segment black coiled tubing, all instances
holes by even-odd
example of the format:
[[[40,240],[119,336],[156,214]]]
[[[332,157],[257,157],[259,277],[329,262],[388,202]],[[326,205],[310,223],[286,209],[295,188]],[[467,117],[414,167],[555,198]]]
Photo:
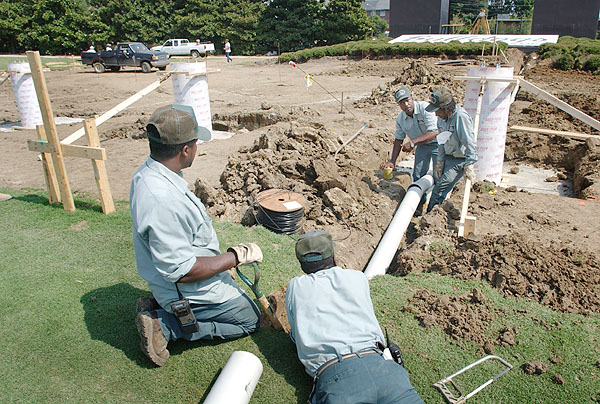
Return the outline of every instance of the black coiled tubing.
[[[295,211],[282,213],[270,210],[263,207],[257,203],[257,209],[256,222],[276,233],[285,234],[289,235],[298,233],[302,227],[302,220],[304,216],[304,208]]]

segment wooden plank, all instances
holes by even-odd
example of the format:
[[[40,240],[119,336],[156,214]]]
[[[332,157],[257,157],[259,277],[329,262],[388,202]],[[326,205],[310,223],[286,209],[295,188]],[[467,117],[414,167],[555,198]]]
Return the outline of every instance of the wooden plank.
[[[142,98],[160,86],[170,76],[171,72],[167,75],[149,85],[113,108],[95,119],[95,123],[96,127],[103,123],[129,106]],[[82,137],[85,133],[85,128],[82,128],[70,135],[61,142],[64,144],[70,144]]]
[[[96,181],[100,196],[102,207],[104,214],[114,213],[115,209],[107,174],[104,159],[99,160],[93,159],[92,164]],[[98,148],[100,144],[94,117],[84,121],[84,126],[89,146]]]
[[[52,150],[51,154],[55,170],[62,201],[64,209],[68,211],[74,211],[75,207],[73,198],[70,187],[57,132],[51,105],[47,89],[45,78],[43,74],[40,56],[38,51],[27,51],[27,56],[30,66],[36,92],[48,141]]]
[[[487,80],[485,81],[496,82],[502,82],[515,83],[519,82],[520,78],[515,78],[509,79],[511,78],[490,77],[486,77],[466,76],[455,76],[454,79],[456,81],[480,81],[483,79]]]
[[[51,155],[48,153],[41,153],[41,157],[46,185],[48,190],[48,199],[50,204],[59,203],[60,201],[60,194],[58,186],[58,183]],[[43,142],[47,141],[47,138],[44,129],[43,125],[37,125],[36,130],[39,140]]]
[[[600,122],[559,99],[551,94],[539,88],[526,80],[521,79],[520,83],[522,88],[531,93],[534,94],[545,101],[553,105],[574,117],[600,131]]]
[[[85,158],[93,160],[107,160],[106,153],[104,148],[86,146],[74,145],[61,145],[61,147],[63,156],[68,157]],[[52,153],[52,148],[49,143],[42,141],[33,141],[29,140],[27,142],[29,150],[44,153]]]
[[[516,125],[509,128],[510,131],[518,131],[534,133],[542,134],[547,135],[556,135],[568,137],[580,140],[586,140],[589,138],[595,138],[600,139],[600,136],[593,135],[573,132],[552,130],[548,129],[519,126]]]
[[[465,218],[464,231],[464,237],[468,237],[470,233],[476,234],[476,217],[474,216],[466,216]]]
[[[471,186],[471,181],[467,178],[465,178],[465,189],[463,197],[462,207],[458,230],[458,237],[464,237],[465,233],[465,221],[467,217]],[[477,141],[479,125],[479,121],[484,90],[486,78],[480,78],[480,91],[478,96],[478,100],[475,118],[474,119],[474,132],[475,142]]]

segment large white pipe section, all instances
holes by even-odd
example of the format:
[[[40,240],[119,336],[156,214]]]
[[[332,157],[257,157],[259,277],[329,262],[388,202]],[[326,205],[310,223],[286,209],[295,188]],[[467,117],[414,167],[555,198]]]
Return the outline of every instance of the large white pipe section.
[[[409,186],[403,199],[372,257],[364,270],[365,275],[370,279],[376,276],[385,274],[398,248],[413,215],[419,204],[422,197],[433,185],[434,181],[432,175],[426,175]]]
[[[263,370],[263,366],[260,360],[256,356],[251,353],[243,351],[234,351],[231,355],[204,402],[204,404],[248,404]]]

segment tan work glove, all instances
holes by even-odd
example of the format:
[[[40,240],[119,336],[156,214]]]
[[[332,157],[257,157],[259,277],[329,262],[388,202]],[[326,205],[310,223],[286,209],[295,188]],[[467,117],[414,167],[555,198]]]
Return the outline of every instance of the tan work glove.
[[[471,181],[472,182],[476,181],[475,180],[475,171],[474,166],[475,165],[471,164],[467,166],[466,166],[464,171],[465,173],[465,177]]]
[[[437,179],[441,178],[443,174],[443,172],[445,160],[440,160],[438,161],[437,161],[434,169],[435,175]]]
[[[262,252],[260,248],[257,244],[253,243],[243,243],[234,247],[230,247],[227,251],[233,252],[235,254],[237,261],[237,266],[250,264],[254,262],[261,263],[263,258]]]

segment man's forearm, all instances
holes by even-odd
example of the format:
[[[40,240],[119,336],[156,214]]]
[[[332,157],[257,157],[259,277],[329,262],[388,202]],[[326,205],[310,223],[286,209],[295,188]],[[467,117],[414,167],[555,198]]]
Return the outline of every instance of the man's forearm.
[[[237,264],[235,254],[231,252],[227,252],[218,256],[206,257],[196,257],[196,261],[190,271],[184,276],[179,279],[179,282],[183,283],[200,281],[211,278],[213,276],[228,269],[235,267]]]
[[[428,131],[424,133],[420,136],[415,139],[413,139],[413,144],[416,146],[427,143],[433,140],[438,134],[438,130],[434,130],[432,131]]]
[[[396,161],[401,149],[403,141],[398,139],[395,139],[391,158],[390,160],[395,166],[396,162]]]

